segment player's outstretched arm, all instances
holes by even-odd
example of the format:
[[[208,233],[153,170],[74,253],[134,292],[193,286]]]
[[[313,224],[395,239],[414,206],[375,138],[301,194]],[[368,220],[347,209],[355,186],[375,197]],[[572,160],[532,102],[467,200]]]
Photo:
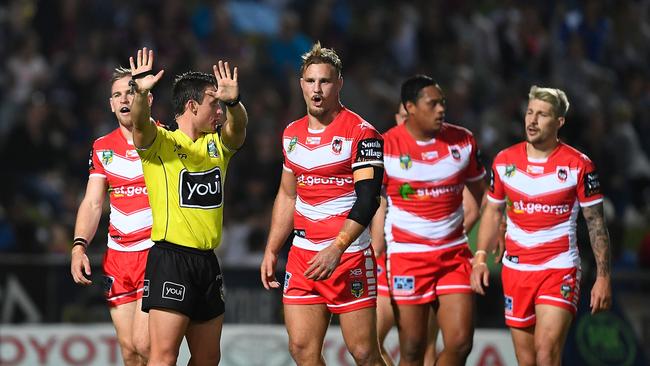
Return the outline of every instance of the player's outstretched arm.
[[[611,277],[610,273],[611,261],[610,240],[603,213],[603,205],[602,202],[591,206],[581,208],[588,227],[592,250],[596,261],[597,271],[597,277],[591,292],[591,298],[590,305],[592,314],[601,311],[608,310],[611,306],[612,300]]]
[[[501,213],[503,204],[487,201],[481,216],[481,222],[479,227],[477,249],[472,264],[472,272],[470,278],[470,283],[473,290],[481,295],[485,295],[484,287],[489,286],[489,270],[486,263],[487,257],[487,251],[496,240],[499,230],[499,226],[502,215]]]
[[[349,246],[354,242],[370,223],[379,205],[381,188],[384,171],[382,166],[369,165],[365,167],[354,170],[353,175],[355,186],[356,200],[339,234],[331,245],[317,253],[312,259],[306,263],[310,265],[304,274],[308,279],[317,280],[324,280],[330,277],[339,263],[342,255]]]
[[[154,123],[151,119],[151,110],[149,102],[149,94],[151,90],[163,75],[164,70],[159,71],[156,75],[153,71],[153,65],[154,55],[153,51],[145,48],[138,50],[136,59],[130,57],[130,63],[132,78],[131,86],[134,92],[134,99],[131,108],[131,115],[133,122],[133,133],[134,145],[138,148],[148,148],[153,142],[156,135],[156,127]]]
[[[261,281],[265,289],[279,288],[280,284],[275,277],[275,271],[280,250],[290,234],[293,228],[293,214],[295,210],[296,194],[296,179],[293,172],[283,171],[280,187],[273,206],[270,232],[268,237],[263,259],[260,269],[261,273]]]
[[[93,283],[85,275],[91,275],[91,268],[89,260],[86,254],[86,249],[87,243],[91,242],[96,232],[101,217],[103,204],[107,187],[106,179],[98,177],[91,177],[88,182],[85,195],[79,207],[77,215],[74,233],[74,239],[84,239],[86,244],[82,245],[74,245],[71,251],[71,273],[75,283],[83,285],[89,285]]]
[[[238,82],[238,68],[235,66],[231,72],[229,63],[219,60],[217,65],[213,65],[213,70],[217,83],[217,91],[206,90],[206,93],[211,95],[222,102],[226,105],[226,120],[223,126],[222,133],[222,139],[225,145],[231,149],[238,149],[243,145],[246,135],[246,128],[248,121],[246,109],[240,101],[240,92]]]

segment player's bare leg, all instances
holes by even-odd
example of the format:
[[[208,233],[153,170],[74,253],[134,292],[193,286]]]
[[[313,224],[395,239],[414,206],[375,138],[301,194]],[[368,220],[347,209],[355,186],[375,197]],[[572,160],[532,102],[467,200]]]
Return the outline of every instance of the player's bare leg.
[[[540,304],[535,306],[536,318],[536,322],[534,334],[534,343],[536,359],[535,359],[537,366],[553,366],[561,364],[562,352],[570,326],[573,317],[572,313],[565,309],[550,305]]]
[[[392,358],[387,350],[385,349],[384,342],[387,335],[395,323],[393,310],[390,298],[385,296],[377,296],[377,329],[380,351],[384,360],[388,366],[393,366]]]
[[[186,333],[186,337],[191,356],[188,366],[210,366],[217,365],[220,360],[220,341],[223,324],[224,314],[210,320],[202,322],[192,321],[188,325]]]
[[[398,305],[396,315],[399,332],[400,354],[399,366],[420,365],[423,363],[427,339],[427,321],[430,310],[430,304],[421,304],[417,305]]]
[[[285,304],[284,309],[285,323],[289,337],[289,351],[296,364],[300,366],[324,366],[325,362],[322,353],[322,349],[325,336],[330,320],[331,316],[325,304],[303,305],[289,305]]]
[[[534,336],[534,326],[524,328],[517,328],[511,327],[510,329],[518,365],[523,366],[535,366],[536,362]]]
[[[434,366],[436,361],[437,354],[436,343],[439,329],[435,311],[432,309],[430,309],[428,320],[428,330],[427,343],[425,351],[424,362],[424,366]]]
[[[136,308],[134,312],[132,330],[133,328],[133,333],[132,337],[134,346],[136,351],[143,360],[143,364],[146,364],[149,356],[150,348],[150,344],[148,324],[149,314],[145,312],[141,311],[142,305],[142,300],[141,298],[136,301]]]
[[[148,366],[171,366],[176,365],[179,349],[184,335],[190,321],[188,317],[178,312],[170,310],[153,308],[149,312],[149,330],[151,343],[151,347]]]
[[[376,311],[375,307],[371,307],[340,314],[339,317],[344,340],[349,351],[352,355],[357,365],[369,366],[382,365],[386,365],[379,350],[376,323]]]
[[[437,319],[442,333],[444,347],[438,356],[436,365],[465,365],[467,357],[471,351],[473,343],[474,323],[473,319],[474,309],[474,301],[473,294],[458,293],[454,294],[439,295],[438,299],[439,303],[437,315]]]
[[[142,359],[137,352],[133,342],[134,338],[134,327],[133,329],[134,314],[140,311],[135,301],[110,308],[110,313],[117,335],[118,341],[120,345],[121,352],[124,363],[127,366],[137,366],[146,364],[146,360]]]

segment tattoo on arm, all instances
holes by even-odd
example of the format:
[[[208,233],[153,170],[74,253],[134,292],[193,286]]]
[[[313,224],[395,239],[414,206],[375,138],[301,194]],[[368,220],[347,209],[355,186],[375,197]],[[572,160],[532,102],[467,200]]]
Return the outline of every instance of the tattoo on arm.
[[[609,234],[605,222],[603,211],[603,204],[599,203],[588,207],[583,207],[582,210],[584,216],[588,227],[591,245],[597,265],[597,276],[610,276],[610,259],[611,255]]]

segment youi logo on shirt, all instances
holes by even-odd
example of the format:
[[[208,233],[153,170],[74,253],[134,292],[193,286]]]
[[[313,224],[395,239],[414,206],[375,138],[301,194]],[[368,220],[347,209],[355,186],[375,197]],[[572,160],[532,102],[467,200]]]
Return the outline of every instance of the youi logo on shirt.
[[[180,184],[179,191],[181,207],[200,208],[216,208],[221,206],[223,202],[222,175],[219,167],[215,167],[214,169],[203,172],[190,172],[184,169],[180,174]]]

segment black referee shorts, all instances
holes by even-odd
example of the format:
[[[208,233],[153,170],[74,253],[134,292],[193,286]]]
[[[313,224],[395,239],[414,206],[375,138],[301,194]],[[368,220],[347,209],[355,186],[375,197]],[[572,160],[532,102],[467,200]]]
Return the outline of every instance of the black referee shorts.
[[[153,308],[168,309],[176,311],[188,316],[191,320],[204,321],[217,317],[225,312],[223,276],[216,256],[212,250],[205,251],[161,241],[155,244],[150,250],[145,271],[142,310],[146,312]]]

